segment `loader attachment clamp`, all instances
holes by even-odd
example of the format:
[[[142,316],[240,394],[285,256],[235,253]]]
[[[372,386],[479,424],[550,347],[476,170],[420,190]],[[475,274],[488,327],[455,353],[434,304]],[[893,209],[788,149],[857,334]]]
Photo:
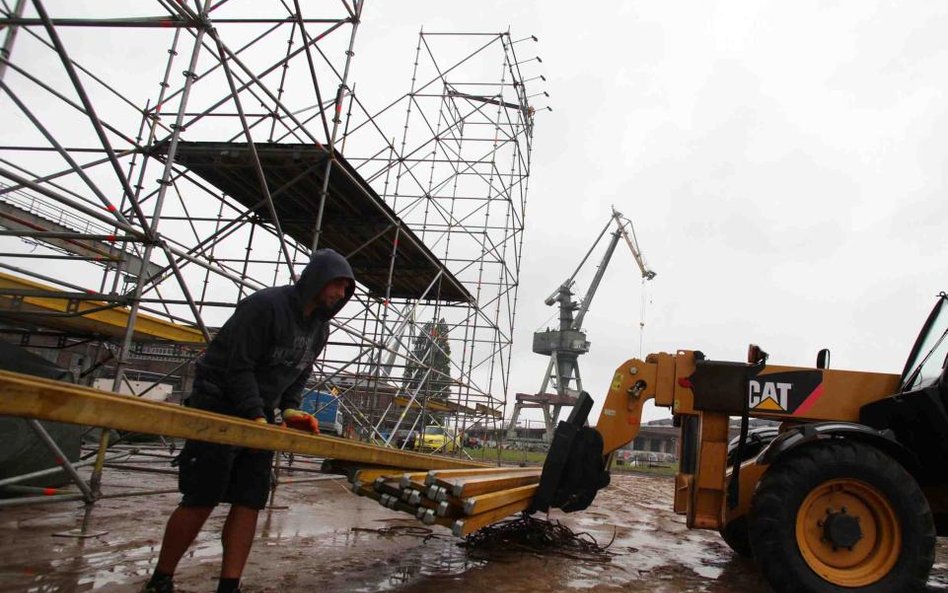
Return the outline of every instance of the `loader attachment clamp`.
[[[588,393],[582,392],[567,421],[560,421],[554,433],[552,442],[544,464],[537,492],[528,513],[547,512],[551,507],[570,512],[586,509],[593,501],[598,491],[609,484],[610,476],[605,467],[602,435],[595,429],[585,425],[593,402]]]

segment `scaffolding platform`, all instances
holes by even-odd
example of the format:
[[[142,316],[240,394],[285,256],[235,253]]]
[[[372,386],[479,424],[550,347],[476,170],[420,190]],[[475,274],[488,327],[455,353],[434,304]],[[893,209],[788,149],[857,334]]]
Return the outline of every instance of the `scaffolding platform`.
[[[252,154],[256,152],[283,233],[304,246],[312,245],[316,228],[320,194],[328,171],[329,181],[318,246],[332,248],[347,257],[359,282],[374,296],[381,298],[405,298],[469,303],[475,301],[469,291],[398,217],[339,152],[320,145],[255,143],[252,151],[249,144],[229,142],[179,142],[174,162],[188,169],[238,202],[266,223],[274,222],[261,188],[257,166]],[[156,146],[158,154],[167,154],[168,143]],[[331,158],[331,168],[326,165]]]
[[[86,293],[62,291],[47,285],[0,272],[0,318],[26,323],[39,327],[81,335],[104,336],[114,339],[122,339],[129,323],[130,311],[127,307],[113,304]],[[136,342],[168,342],[186,345],[204,346],[205,342],[202,332],[196,328],[174,323],[139,313],[136,320],[133,338]]]

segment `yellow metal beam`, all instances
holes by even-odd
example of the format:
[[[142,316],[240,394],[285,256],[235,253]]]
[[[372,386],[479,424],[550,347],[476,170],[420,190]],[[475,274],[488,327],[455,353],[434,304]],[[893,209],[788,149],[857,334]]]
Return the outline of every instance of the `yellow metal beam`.
[[[492,466],[494,467],[485,467],[466,469],[440,470],[432,470],[428,472],[425,478],[425,485],[429,486],[436,483],[437,480],[443,480],[449,478],[467,478],[495,474],[507,474],[513,472],[520,472],[525,473],[532,472],[537,473],[541,470],[538,468],[522,468],[500,467]]]
[[[493,492],[465,499],[463,511],[465,515],[475,515],[517,502],[525,500],[532,500],[540,484],[531,484],[515,488]]]
[[[300,432],[161,402],[154,402],[7,371],[0,371],[0,414],[108,428],[119,430],[176,437],[345,460],[375,466],[387,466],[411,469],[440,469],[486,467],[486,464],[379,447],[335,437],[308,435]]]
[[[481,414],[489,416],[495,418],[502,418],[503,416],[502,410],[496,409],[491,408],[478,402],[475,406],[475,410],[479,415]]]
[[[395,405],[402,407],[410,407],[416,409],[421,409],[423,408],[429,411],[442,412],[457,412],[457,406],[450,406],[445,402],[441,402],[429,399],[424,405],[417,401],[412,402],[409,398],[402,396],[396,396],[394,400]]]
[[[416,400],[413,402],[410,398],[402,396],[396,396],[393,401],[397,406],[415,409],[425,409],[429,411],[440,412],[462,413],[472,415],[486,415],[494,417],[501,417],[502,413],[498,410],[494,410],[482,404],[476,404],[475,408],[467,407],[451,401],[441,401],[429,399],[423,404]]]
[[[367,484],[372,484],[378,477],[395,476],[402,474],[403,470],[394,469],[389,467],[382,468],[370,467],[355,470],[350,476],[349,481],[354,484],[358,483]]]
[[[499,521],[514,514],[526,510],[531,504],[531,499],[524,499],[487,511],[461,519],[456,520],[452,526],[452,533],[457,537],[464,537],[486,526]]]
[[[25,296],[17,302],[9,296],[0,297],[0,311],[15,316],[19,314],[44,327],[91,332],[122,338],[129,321],[130,309],[123,307],[102,309],[109,304],[103,301],[70,299],[66,296]],[[206,344],[203,335],[199,329],[172,323],[140,312],[136,319],[134,339],[138,341],[159,340],[185,344],[201,345]],[[48,292],[52,295],[63,292],[53,287],[0,272],[0,288]]]
[[[526,473],[509,473],[486,477],[462,478],[445,478],[443,482],[451,486],[450,492],[456,497],[462,499],[498,491],[515,488],[526,485],[539,483],[540,471]],[[442,484],[442,480],[436,480],[436,484]]]

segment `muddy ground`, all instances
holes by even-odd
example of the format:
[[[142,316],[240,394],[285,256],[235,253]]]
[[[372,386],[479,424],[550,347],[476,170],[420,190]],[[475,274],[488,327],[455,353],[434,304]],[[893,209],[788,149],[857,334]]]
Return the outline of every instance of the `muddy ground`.
[[[576,591],[755,593],[770,591],[751,563],[733,555],[715,532],[686,530],[682,518],[671,513],[672,479],[633,474],[614,476],[612,486],[600,493],[590,510],[568,515],[552,515],[576,531],[586,531],[603,544],[613,540],[608,560],[542,555],[519,551],[500,551],[487,560],[465,549],[442,527],[425,530],[414,520],[349,493],[345,480],[334,478],[279,486],[273,509],[262,511],[257,540],[244,576],[243,593],[374,591],[465,593]],[[74,502],[0,510],[0,593],[77,593],[81,592],[134,593],[153,569],[165,519],[178,501],[176,494],[101,500],[88,512]],[[219,531],[226,509],[219,509],[180,566],[175,580],[180,593],[214,592],[220,556]],[[174,487],[174,476],[107,471],[103,491]],[[948,591],[948,542],[940,539],[929,591]],[[84,526],[88,539],[57,535]]]

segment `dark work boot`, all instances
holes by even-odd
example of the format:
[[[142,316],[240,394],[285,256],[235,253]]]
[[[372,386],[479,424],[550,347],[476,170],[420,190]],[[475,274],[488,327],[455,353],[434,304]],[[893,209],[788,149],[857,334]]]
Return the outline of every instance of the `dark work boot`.
[[[174,587],[171,575],[154,575],[143,587],[140,593],[174,593]]]
[[[232,579],[228,578],[219,578],[217,593],[240,593],[240,579],[236,578]]]

